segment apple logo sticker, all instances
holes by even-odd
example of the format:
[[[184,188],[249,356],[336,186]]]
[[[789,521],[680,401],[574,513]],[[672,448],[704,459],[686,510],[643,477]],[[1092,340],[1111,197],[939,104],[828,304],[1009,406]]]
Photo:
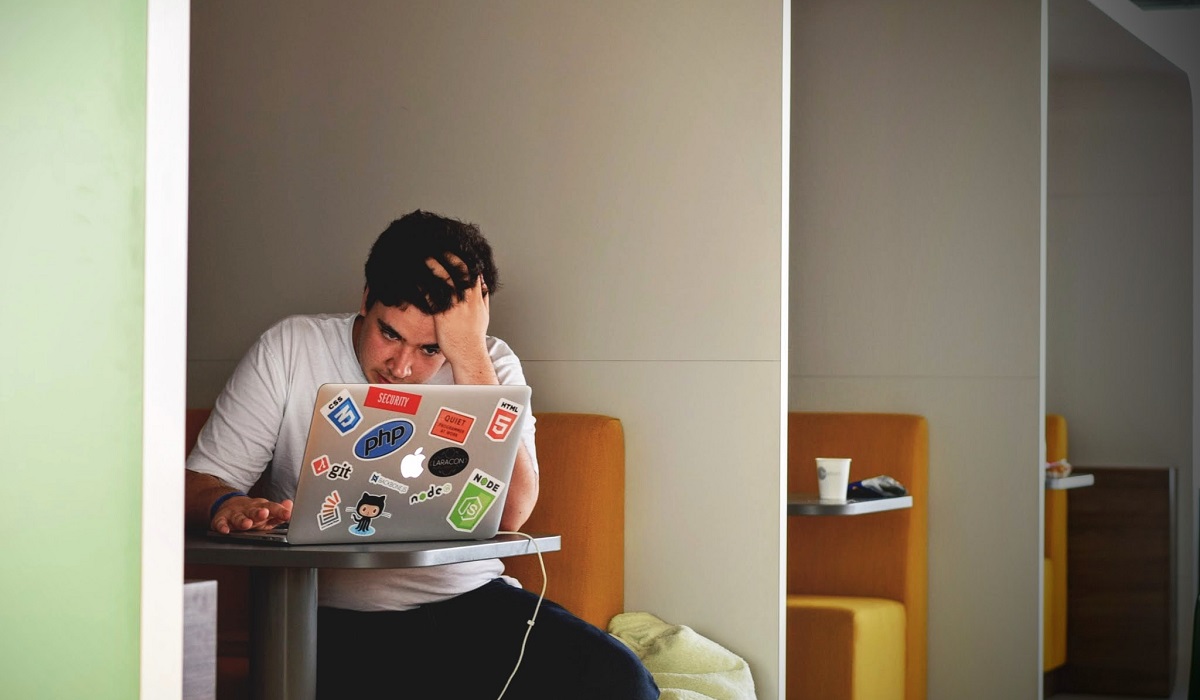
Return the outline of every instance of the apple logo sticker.
[[[414,478],[418,477],[423,473],[424,469],[422,465],[426,457],[422,452],[423,448],[418,448],[414,453],[406,456],[402,459],[400,467],[401,471],[401,475],[405,478]]]
[[[453,447],[448,447],[435,452],[430,458],[428,463],[429,471],[434,475],[442,478],[453,476],[463,471],[469,462],[469,455],[464,449]]]

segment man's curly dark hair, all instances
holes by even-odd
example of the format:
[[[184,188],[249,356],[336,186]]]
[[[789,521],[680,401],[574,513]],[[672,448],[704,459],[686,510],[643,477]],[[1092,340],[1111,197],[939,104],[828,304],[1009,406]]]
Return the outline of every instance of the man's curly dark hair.
[[[365,265],[365,274],[367,291],[366,308],[371,308],[376,301],[392,307],[411,305],[427,314],[436,314],[446,310],[482,277],[488,294],[494,293],[499,287],[498,273],[494,263],[492,249],[476,225],[444,217],[418,209],[394,221],[382,232],[373,245]],[[454,283],[454,289],[431,272],[426,261],[431,258],[437,260],[450,275]],[[467,268],[456,267],[448,260],[448,254],[458,257]]]

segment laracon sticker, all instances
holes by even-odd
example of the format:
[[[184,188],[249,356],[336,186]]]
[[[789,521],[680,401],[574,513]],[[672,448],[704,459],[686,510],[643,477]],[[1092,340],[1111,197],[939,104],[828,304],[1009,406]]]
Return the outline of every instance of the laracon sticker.
[[[472,473],[447,517],[447,522],[456,530],[462,532],[473,532],[489,510],[505,487],[505,483],[497,480],[476,468]]]
[[[364,492],[354,508],[346,507],[347,512],[352,512],[351,519],[356,523],[349,528],[350,533],[359,536],[366,537],[374,535],[377,531],[371,525],[372,520],[379,517],[391,518],[391,514],[384,511],[386,503],[386,494],[377,495]]]
[[[515,423],[523,406],[502,398],[498,403],[490,420],[486,432],[487,437],[496,442],[503,442],[508,436],[512,427]]]
[[[470,415],[442,407],[434,421],[429,434],[461,445],[465,443],[476,419]]]
[[[349,480],[354,468],[347,461],[342,463],[331,465],[327,478],[331,480],[343,479],[344,480]]]
[[[321,456],[312,461],[311,465],[315,476],[323,476],[331,467],[331,463],[329,458],[326,454]]]
[[[368,391],[363,403],[366,407],[382,409],[410,415],[416,415],[422,398],[420,395],[372,386]]]
[[[353,430],[359,423],[362,417],[361,413],[347,390],[343,390],[321,409],[322,414],[341,435],[345,435]]]
[[[410,421],[403,419],[396,419],[377,424],[363,433],[359,438],[354,447],[354,454],[361,459],[369,461],[383,458],[401,448],[413,436],[414,426]]]
[[[384,476],[378,472],[373,472],[368,481],[372,484],[377,484],[396,491],[401,494],[407,493],[409,489],[408,485]]]
[[[341,513],[339,507],[341,500],[338,490],[333,490],[330,494],[326,496],[317,517],[319,529],[323,531],[341,522]]]
[[[429,458],[427,466],[430,473],[442,478],[453,476],[463,471],[469,463],[469,455],[465,450],[455,447],[448,447],[436,452]]]
[[[441,485],[432,484],[425,489],[412,495],[409,501],[410,505],[414,505],[429,500],[451,493],[453,486],[451,482],[447,482]]]

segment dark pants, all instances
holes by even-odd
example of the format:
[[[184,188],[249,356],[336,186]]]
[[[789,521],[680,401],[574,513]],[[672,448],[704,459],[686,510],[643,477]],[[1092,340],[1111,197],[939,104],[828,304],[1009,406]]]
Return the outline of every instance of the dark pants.
[[[322,607],[318,611],[318,698],[493,700],[499,696],[514,666],[538,596],[497,579],[475,590],[445,601],[402,612],[361,612]],[[659,697],[657,686],[637,656],[617,640],[550,601],[544,601],[528,640],[521,666],[504,696],[505,700],[573,699],[584,700],[651,700]]]

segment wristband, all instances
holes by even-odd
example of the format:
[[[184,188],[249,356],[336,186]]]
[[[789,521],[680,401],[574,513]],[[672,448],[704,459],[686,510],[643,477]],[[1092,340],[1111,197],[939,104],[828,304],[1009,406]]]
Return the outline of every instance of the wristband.
[[[227,493],[226,493],[214,501],[210,508],[210,522],[214,519],[217,512],[222,504],[231,498],[239,496],[247,496],[246,493],[239,491],[232,491]]]

